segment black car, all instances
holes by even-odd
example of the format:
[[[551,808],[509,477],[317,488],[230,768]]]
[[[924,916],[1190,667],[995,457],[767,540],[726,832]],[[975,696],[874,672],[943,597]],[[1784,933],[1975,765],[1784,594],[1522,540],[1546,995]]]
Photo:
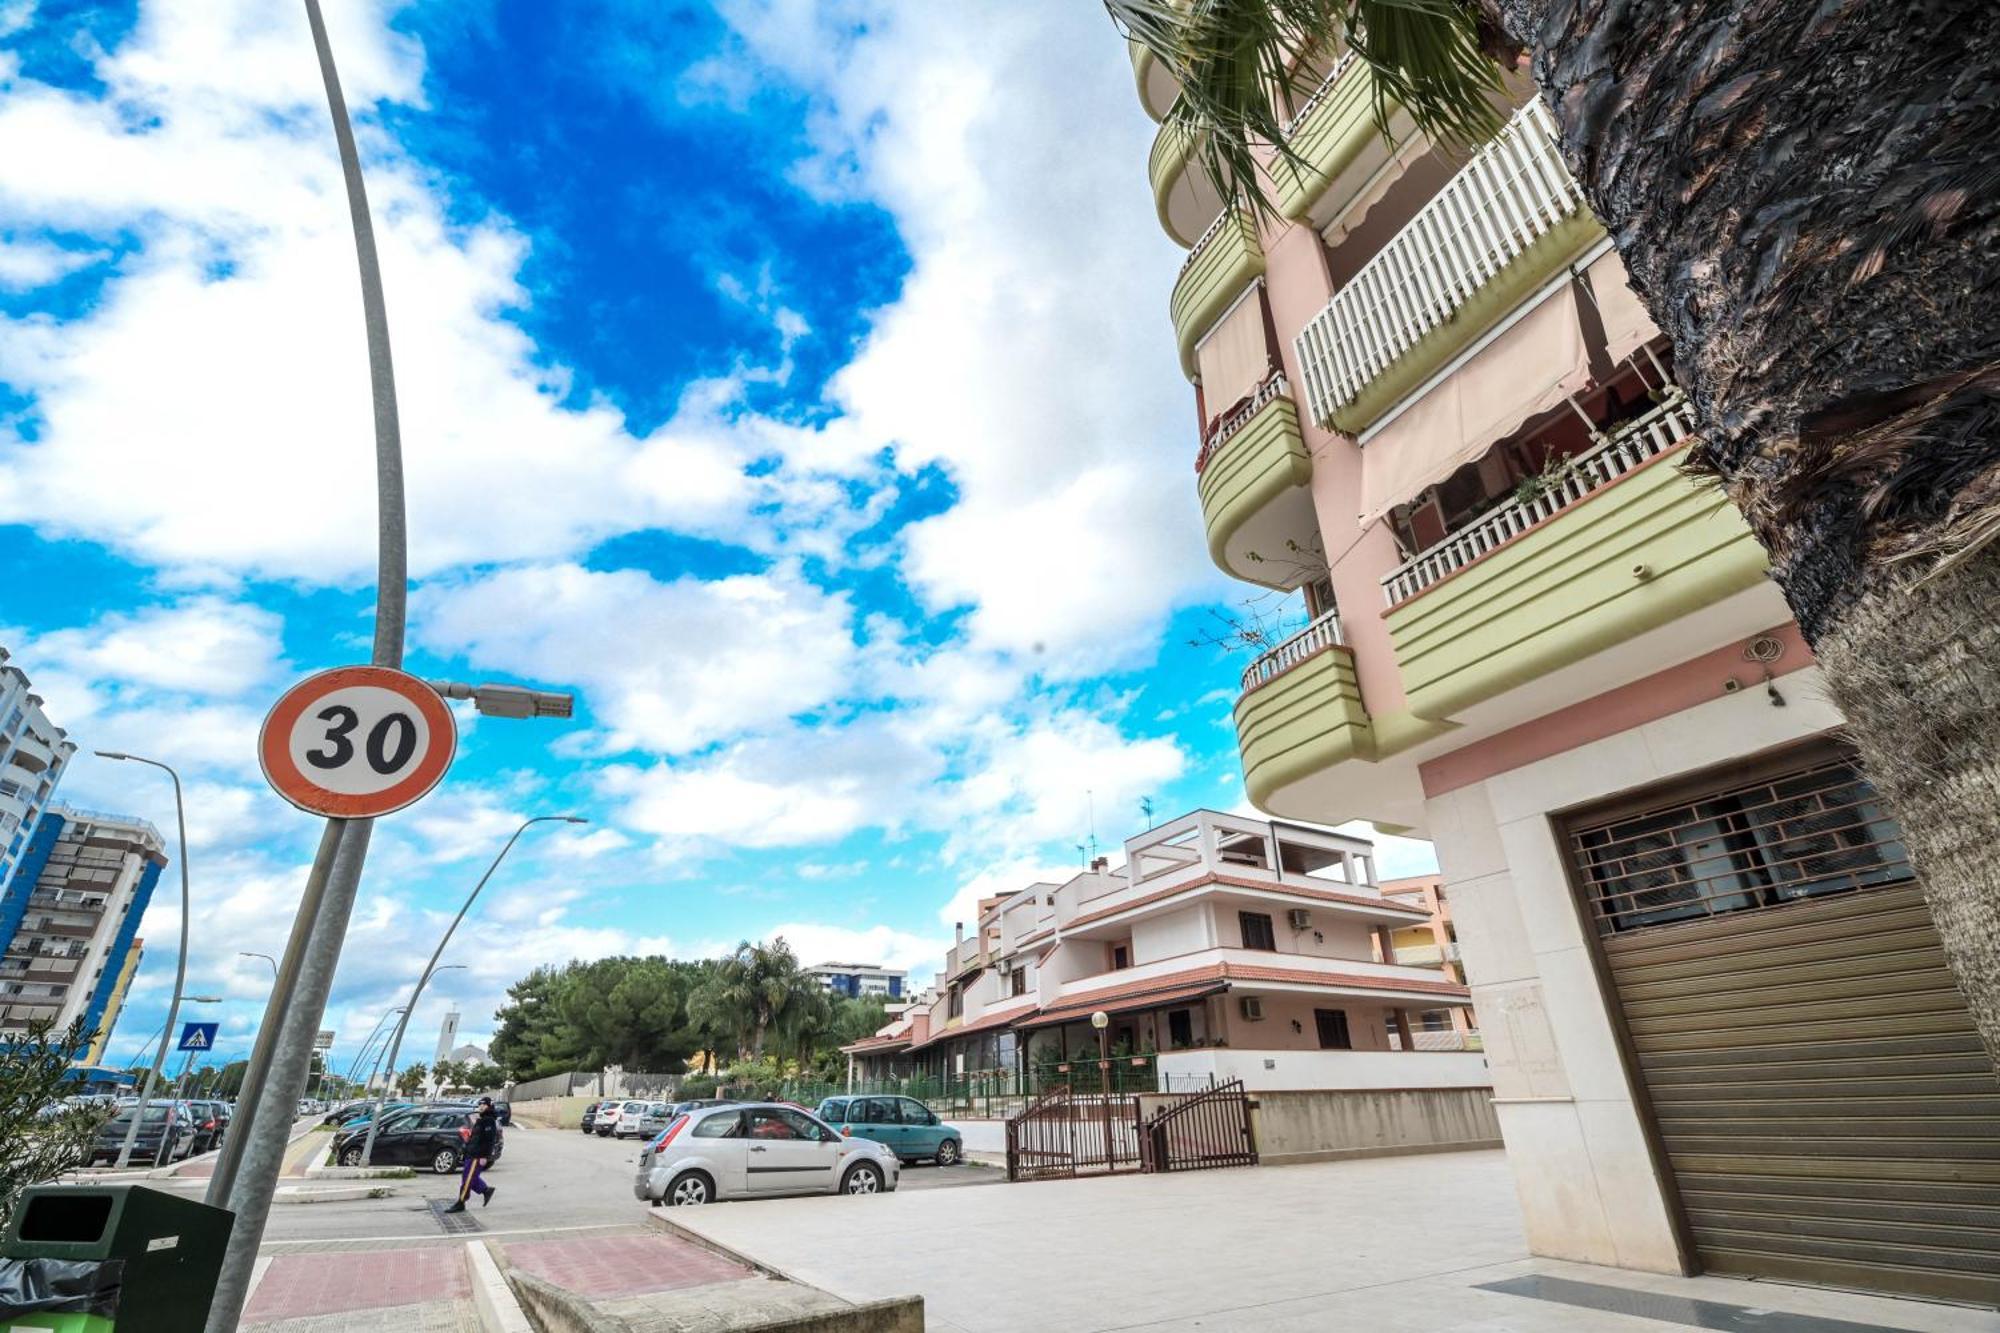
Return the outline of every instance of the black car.
[[[229,1109],[222,1101],[200,1100],[187,1103],[192,1112],[193,1142],[190,1151],[192,1156],[218,1149],[223,1142],[230,1119]]]
[[[511,1127],[511,1104],[505,1101],[495,1101],[494,1108],[499,1124],[503,1127]]]
[[[460,1168],[475,1108],[463,1106],[426,1106],[410,1108],[388,1115],[377,1132],[370,1164],[377,1166],[412,1166],[429,1169],[439,1174],[450,1174]],[[334,1147],[336,1161],[343,1166],[361,1166],[367,1136],[366,1125],[337,1137]],[[504,1137],[496,1140],[492,1161],[497,1163],[503,1152]]]
[[[338,1126],[372,1108],[373,1099],[362,1099],[347,1102],[331,1108],[323,1117],[322,1124],[332,1126]]]
[[[594,1132],[596,1116],[599,1109],[605,1103],[599,1102],[592,1102],[584,1108],[580,1127],[583,1133],[590,1134]]]
[[[171,1163],[189,1154],[194,1137],[191,1119],[182,1109],[183,1103],[158,1102],[146,1105],[133,1145],[130,1163],[156,1166]],[[92,1143],[90,1164],[115,1163],[119,1156],[137,1108],[128,1107],[101,1127]]]

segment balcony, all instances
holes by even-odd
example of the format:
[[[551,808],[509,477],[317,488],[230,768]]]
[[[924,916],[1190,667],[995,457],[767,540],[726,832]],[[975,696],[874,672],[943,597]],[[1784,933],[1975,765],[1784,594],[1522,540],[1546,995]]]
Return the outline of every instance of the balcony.
[[[1170,237],[1183,246],[1193,247],[1218,217],[1225,212],[1222,199],[1196,161],[1192,140],[1173,124],[1162,123],[1149,156],[1148,170],[1159,220]]]
[[[1538,99],[1523,106],[1496,139],[1477,152],[1431,201],[1342,287],[1296,338],[1296,347],[1314,420],[1357,435],[1601,238],[1603,234],[1559,157],[1553,123]]]
[[[1195,375],[1195,347],[1202,337],[1265,270],[1265,261],[1254,225],[1246,215],[1232,210],[1219,215],[1198,239],[1179,272],[1170,298],[1170,312],[1184,372],[1191,380]]]
[[[1692,420],[1678,400],[1655,409],[1588,454],[1573,477],[1534,501],[1507,504],[1390,576],[1387,619],[1410,709],[1419,717],[1441,720],[1764,582],[1766,556],[1728,498],[1711,483],[1686,477],[1673,462]]]
[[[1219,424],[1197,458],[1198,488],[1211,558],[1225,573],[1248,582],[1289,590],[1301,583],[1301,562],[1279,558],[1301,537],[1309,543],[1318,526],[1309,491],[1311,464],[1284,376],[1276,374],[1239,409]]]
[[[16,748],[8,762],[30,773],[39,774],[46,771],[56,760],[54,748],[31,735],[23,734],[17,738]]]
[[[1341,645],[1337,619],[1329,614],[1258,659],[1244,672],[1243,691],[1234,709],[1248,798],[1260,809],[1293,815],[1273,808],[1272,797],[1283,788],[1346,760],[1373,755],[1373,738],[1370,720],[1361,698],[1351,653]]]
[[[1367,68],[1351,51],[1340,57],[1321,84],[1300,107],[1287,128],[1287,141],[1303,164],[1296,166],[1274,157],[1270,170],[1276,204],[1282,214],[1293,222],[1303,221],[1326,187],[1357,162],[1364,151],[1381,144],[1373,112],[1373,81]]]
[[[1162,120],[1168,112],[1179,92],[1178,81],[1167,67],[1161,64],[1148,48],[1136,41],[1129,43],[1131,61],[1140,102],[1149,116],[1156,121]]]

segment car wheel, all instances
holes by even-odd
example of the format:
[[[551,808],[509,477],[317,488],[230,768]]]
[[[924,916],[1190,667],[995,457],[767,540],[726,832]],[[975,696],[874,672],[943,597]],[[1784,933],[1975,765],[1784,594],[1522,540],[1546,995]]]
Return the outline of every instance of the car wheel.
[[[362,1163],[362,1149],[358,1144],[344,1150],[339,1157],[340,1164],[345,1167],[359,1167]]]
[[[697,1206],[707,1204],[713,1200],[713,1186],[709,1179],[701,1173],[689,1171],[680,1175],[671,1182],[662,1201],[668,1206]]]
[[[457,1170],[459,1162],[457,1151],[445,1147],[435,1153],[431,1163],[432,1170],[438,1175],[449,1175]]]
[[[872,1163],[862,1162],[850,1169],[842,1184],[842,1192],[851,1195],[870,1195],[882,1192],[883,1174],[880,1168]]]
[[[934,1159],[939,1167],[947,1167],[957,1164],[961,1155],[961,1148],[959,1140],[955,1138],[946,1138],[940,1144]]]

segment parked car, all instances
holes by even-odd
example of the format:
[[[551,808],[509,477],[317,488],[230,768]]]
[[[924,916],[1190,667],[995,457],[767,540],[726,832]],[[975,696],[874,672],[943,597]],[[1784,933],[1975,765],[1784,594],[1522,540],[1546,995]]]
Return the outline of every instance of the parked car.
[[[581,1119],[580,1127],[583,1133],[590,1134],[594,1132],[596,1118],[600,1109],[606,1104],[602,1102],[592,1102],[584,1108]]]
[[[942,1124],[938,1116],[917,1099],[901,1096],[832,1097],[822,1101],[817,1110],[818,1117],[839,1129],[842,1135],[867,1138],[888,1146],[903,1161],[933,1160],[940,1166],[951,1166],[963,1160],[962,1137],[958,1131]]]
[[[140,1119],[130,1162],[162,1166],[190,1155],[194,1135],[189,1116],[183,1103],[154,1102],[147,1105]],[[91,1147],[90,1164],[116,1163],[137,1110],[136,1104],[123,1109],[99,1129]]]
[[[341,1122],[337,1129],[337,1133],[347,1132],[359,1127],[365,1127],[373,1117],[374,1111],[373,1102],[368,1102],[355,1109],[354,1113]],[[394,1112],[410,1109],[415,1104],[405,1101],[391,1101],[385,1103],[381,1111],[385,1118]]]
[[[495,1100],[494,1107],[499,1124],[503,1127],[511,1127],[511,1104],[506,1101]]]
[[[610,1131],[611,1136],[617,1139],[641,1136],[644,1117],[652,1105],[660,1105],[664,1111],[664,1104],[657,1104],[639,1100],[629,1100],[620,1104]],[[604,1122],[600,1115],[600,1125]]]
[[[641,1137],[654,1138],[664,1131],[677,1112],[675,1104],[660,1101],[646,1103],[637,1123],[637,1131]]]
[[[331,1126],[338,1126],[357,1115],[365,1112],[372,1103],[367,1100],[354,1100],[330,1106],[322,1118],[322,1123]]]
[[[670,1206],[700,1205],[719,1200],[811,1193],[873,1194],[897,1188],[901,1166],[894,1152],[874,1140],[841,1136],[837,1130],[810,1114],[779,1103],[753,1103],[701,1109],[676,1116],[663,1133],[647,1143],[640,1156],[633,1192],[639,1200]]]
[[[457,1170],[462,1162],[472,1109],[462,1106],[408,1108],[394,1117],[386,1116],[377,1133],[370,1165],[413,1165],[447,1175]],[[365,1124],[361,1129],[337,1136],[334,1147],[335,1160],[342,1166],[361,1166],[367,1136]],[[504,1149],[504,1133],[496,1142],[491,1161],[498,1163]]]
[[[191,1110],[194,1139],[191,1149],[192,1156],[215,1150],[223,1144],[230,1119],[229,1108],[222,1101],[200,1100],[188,1103]]]

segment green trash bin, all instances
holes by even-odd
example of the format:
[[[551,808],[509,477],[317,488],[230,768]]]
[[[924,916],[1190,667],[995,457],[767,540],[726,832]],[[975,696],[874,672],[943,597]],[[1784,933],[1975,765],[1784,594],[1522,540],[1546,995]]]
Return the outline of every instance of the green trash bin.
[[[204,1328],[233,1222],[232,1212],[133,1184],[96,1186],[36,1186],[22,1194],[0,1246],[0,1333],[110,1333],[199,1333]]]

